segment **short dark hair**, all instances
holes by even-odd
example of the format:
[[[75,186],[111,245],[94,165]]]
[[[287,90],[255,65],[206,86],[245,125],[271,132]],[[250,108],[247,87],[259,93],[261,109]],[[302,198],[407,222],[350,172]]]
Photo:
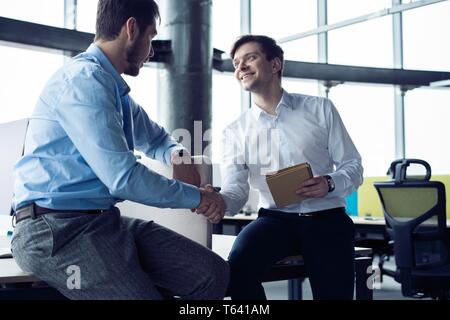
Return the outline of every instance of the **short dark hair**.
[[[238,38],[233,45],[231,49],[230,54],[231,58],[234,59],[235,54],[238,49],[243,45],[250,42],[255,42],[259,44],[263,53],[265,54],[267,60],[270,61],[277,57],[281,60],[282,68],[279,74],[281,79],[281,77],[284,64],[284,52],[282,48],[278,45],[274,39],[267,36],[261,35],[253,35],[247,34],[249,35],[244,35]]]
[[[155,21],[160,19],[159,9],[158,6],[154,0],[99,0],[97,9],[96,32],[95,40],[101,39],[106,40],[114,40],[120,33],[122,27],[130,17],[134,17],[136,20],[140,31],[144,30]]]

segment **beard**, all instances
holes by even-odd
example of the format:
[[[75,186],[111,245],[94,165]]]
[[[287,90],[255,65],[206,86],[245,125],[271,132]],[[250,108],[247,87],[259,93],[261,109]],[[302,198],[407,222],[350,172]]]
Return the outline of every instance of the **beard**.
[[[134,77],[138,75],[140,71],[141,65],[143,62],[141,58],[139,52],[140,54],[141,48],[136,44],[138,43],[134,43],[133,45],[128,48],[127,47],[126,56],[126,60],[129,64],[127,68],[124,72],[127,75],[133,76]]]

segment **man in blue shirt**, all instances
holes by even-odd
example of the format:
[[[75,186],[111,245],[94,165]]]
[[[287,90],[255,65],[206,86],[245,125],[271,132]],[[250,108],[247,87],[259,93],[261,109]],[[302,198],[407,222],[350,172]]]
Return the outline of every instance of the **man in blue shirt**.
[[[124,73],[136,77],[141,67],[153,54],[151,42],[157,33],[156,23],[159,18],[159,8],[153,0],[99,0],[95,42],[83,53],[77,56],[53,75],[44,88],[31,117],[26,138],[24,155],[15,167],[15,192],[13,203],[17,224],[12,242],[13,255],[19,266],[52,286],[70,299],[162,299],[165,294],[188,299],[223,299],[228,281],[228,266],[219,256],[200,245],[155,223],[123,217],[114,205],[120,201],[129,200],[152,206],[167,208],[200,208],[207,217],[212,212],[223,212],[225,208],[222,199],[212,191],[199,188],[200,177],[193,165],[185,162],[190,159],[189,153],[160,126],[151,120],[144,111],[128,94],[130,89],[120,75]],[[136,161],[134,149],[167,164],[174,164],[174,180],[162,177]],[[79,271],[75,287],[68,280],[73,270]]]

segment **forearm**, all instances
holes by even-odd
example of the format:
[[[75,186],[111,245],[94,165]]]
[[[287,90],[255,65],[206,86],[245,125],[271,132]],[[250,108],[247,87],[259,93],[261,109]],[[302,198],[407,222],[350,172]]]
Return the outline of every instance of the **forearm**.
[[[360,159],[354,159],[347,162],[336,168],[335,172],[329,174],[332,178],[335,184],[335,190],[329,195],[335,196],[344,197],[348,195],[357,190],[358,187],[362,184],[363,180],[363,170]]]
[[[121,174],[109,187],[111,194],[115,197],[132,201],[152,206],[164,208],[196,208],[200,202],[200,194],[198,188],[191,185],[176,180],[168,179],[155,173],[140,163],[136,163],[136,165]]]

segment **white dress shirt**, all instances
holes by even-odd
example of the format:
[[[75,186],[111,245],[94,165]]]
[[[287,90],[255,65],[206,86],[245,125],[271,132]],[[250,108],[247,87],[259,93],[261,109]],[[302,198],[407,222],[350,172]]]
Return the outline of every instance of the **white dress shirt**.
[[[345,206],[345,197],[357,189],[363,180],[363,169],[361,163],[361,157],[350,137],[333,103],[327,98],[288,93],[285,90],[277,107],[275,116],[268,114],[256,105],[254,105],[226,128],[223,133],[221,170],[222,182],[222,195],[227,205],[227,214],[234,215],[244,206],[248,199],[250,185],[260,193],[259,207],[290,212],[300,212],[305,213]],[[308,161],[314,176],[330,175],[335,183],[335,189],[322,198],[309,198],[300,203],[283,208],[277,208],[265,180],[266,173]]]

